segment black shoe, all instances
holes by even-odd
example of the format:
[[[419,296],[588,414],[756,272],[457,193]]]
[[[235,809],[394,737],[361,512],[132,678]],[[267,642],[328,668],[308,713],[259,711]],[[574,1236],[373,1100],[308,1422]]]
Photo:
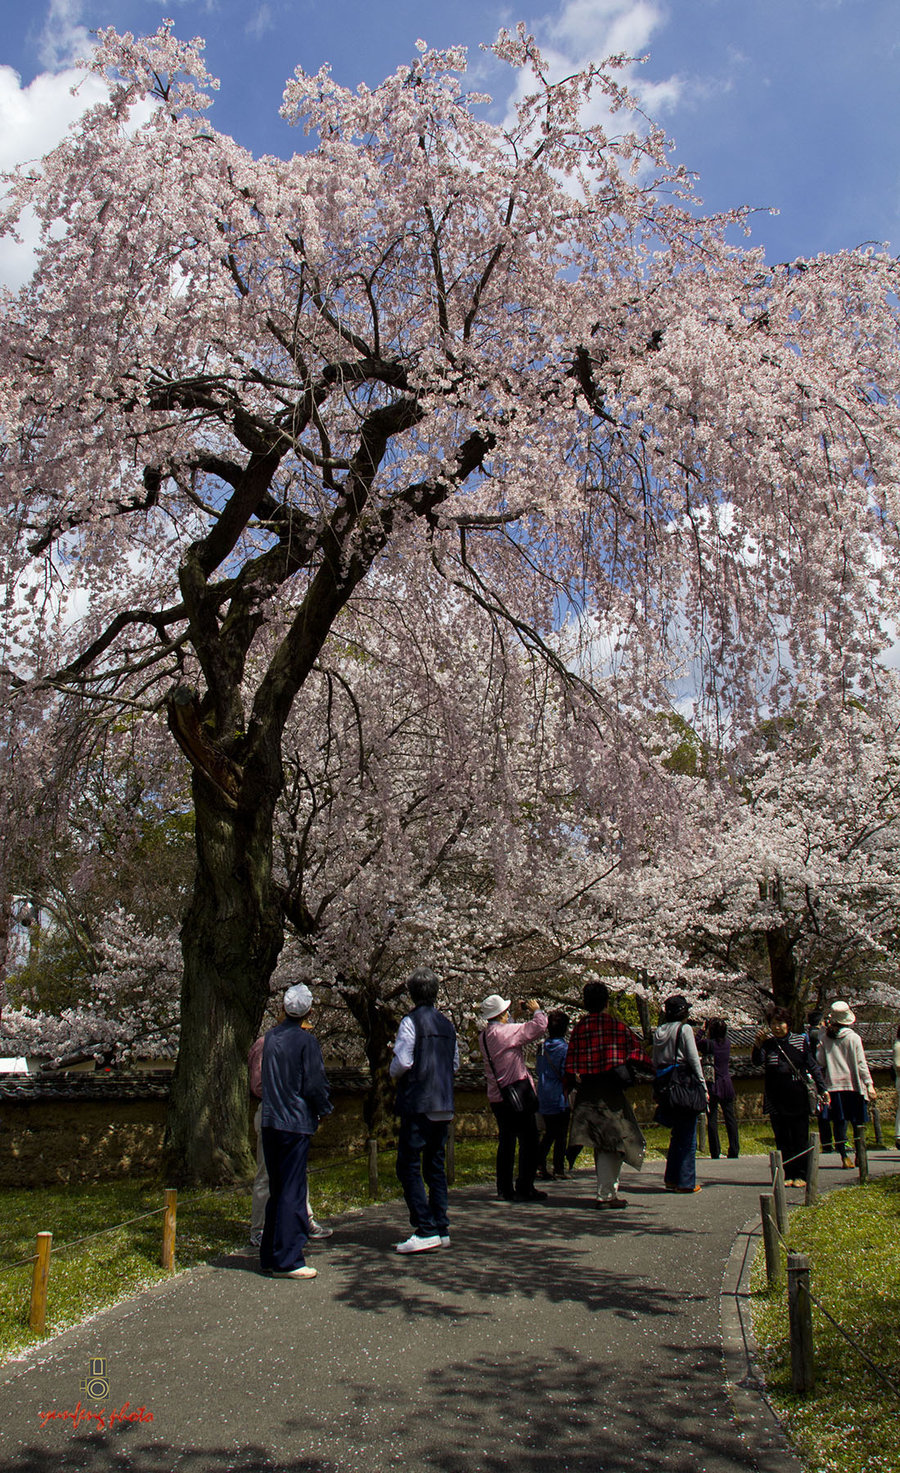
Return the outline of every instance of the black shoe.
[[[497,1196],[497,1200],[503,1200],[512,1202],[518,1200],[516,1192],[504,1192],[498,1191]]]
[[[549,1197],[547,1192],[532,1188],[526,1192],[516,1191],[514,1200],[527,1202],[544,1201]]]

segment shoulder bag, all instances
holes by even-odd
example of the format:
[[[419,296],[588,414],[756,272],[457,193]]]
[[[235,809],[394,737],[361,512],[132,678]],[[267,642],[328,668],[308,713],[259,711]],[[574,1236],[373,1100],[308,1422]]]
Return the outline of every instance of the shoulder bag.
[[[516,1114],[537,1113],[537,1097],[528,1075],[507,1085],[501,1085],[486,1040],[486,1029],[480,1036],[482,1050],[492,1070],[503,1100]]]
[[[674,1048],[675,1056],[673,1063],[657,1071],[653,1085],[654,1094],[659,1104],[672,1109],[685,1110],[698,1115],[707,1111],[707,1093],[704,1085],[688,1067],[677,1061],[678,1046],[684,1024],[680,1023],[676,1032]]]

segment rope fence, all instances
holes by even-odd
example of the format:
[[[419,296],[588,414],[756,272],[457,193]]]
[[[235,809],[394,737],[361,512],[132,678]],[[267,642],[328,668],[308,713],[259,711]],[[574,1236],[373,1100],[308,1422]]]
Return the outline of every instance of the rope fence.
[[[810,1258],[790,1250],[786,1237],[788,1218],[784,1171],[785,1166],[804,1157],[809,1157],[809,1174],[807,1180],[806,1205],[810,1205],[818,1196],[819,1139],[817,1133],[811,1131],[808,1149],[785,1161],[777,1150],[770,1153],[773,1193],[759,1196],[767,1280],[770,1289],[776,1289],[782,1284],[786,1257],[792,1390],[802,1396],[814,1388],[816,1376],[812,1313],[813,1305],[843,1338],[900,1402],[900,1386],[871,1357],[856,1337],[834,1317],[810,1287]],[[854,1131],[859,1179],[862,1184],[868,1179],[864,1126],[855,1126]]]
[[[177,1189],[167,1187],[163,1205],[80,1237],[53,1245],[53,1232],[43,1231],[37,1232],[35,1253],[11,1262],[0,1264],[0,1277],[33,1264],[33,1269],[29,1315],[29,1328],[38,1333],[44,1333],[46,1325],[51,1263],[53,1257],[142,1222],[163,1216],[160,1264],[168,1273],[174,1273],[178,1207],[184,1212],[212,1199],[220,1198],[231,1190],[236,1195],[245,1195],[248,1189],[241,1185],[233,1188],[212,1188],[182,1199],[179,1204]],[[378,1144],[376,1138],[368,1138],[363,1155],[349,1158],[347,1165],[364,1165],[367,1175],[369,1197],[374,1200],[377,1196],[379,1183]],[[454,1132],[452,1121],[447,1146],[447,1184],[452,1186],[454,1178]],[[334,1169],[334,1162],[308,1168],[309,1176]]]

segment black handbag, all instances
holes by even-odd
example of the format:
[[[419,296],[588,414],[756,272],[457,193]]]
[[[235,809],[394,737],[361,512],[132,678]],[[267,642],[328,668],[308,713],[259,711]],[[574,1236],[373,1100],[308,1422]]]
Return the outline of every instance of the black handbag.
[[[674,1062],[659,1070],[654,1078],[653,1091],[658,1104],[666,1108],[684,1110],[700,1115],[707,1110],[708,1103],[706,1087],[686,1065]],[[677,1052],[683,1023],[678,1028],[675,1038],[675,1055],[677,1061]]]
[[[518,1114],[537,1113],[537,1097],[529,1078],[525,1077],[506,1086],[500,1086],[502,1096],[506,1104]]]
[[[486,1031],[481,1034],[482,1050],[489,1063],[504,1102],[517,1114],[536,1114],[538,1104],[537,1097],[528,1075],[505,1086],[500,1084],[492,1058],[487,1046]]]
[[[686,1110],[698,1114],[703,1113],[707,1110],[708,1100],[706,1088],[691,1070],[680,1064],[676,1064],[673,1068],[668,1090],[668,1102],[673,1108]]]

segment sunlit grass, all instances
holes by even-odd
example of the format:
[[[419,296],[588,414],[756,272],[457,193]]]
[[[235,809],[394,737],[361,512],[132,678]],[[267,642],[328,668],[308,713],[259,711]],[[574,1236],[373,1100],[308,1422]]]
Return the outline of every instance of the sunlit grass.
[[[814,1208],[796,1210],[791,1216],[788,1233],[790,1249],[809,1255],[811,1292],[898,1389],[896,1396],[813,1303],[816,1375],[815,1389],[803,1398],[791,1391],[788,1311],[785,1290],[768,1292],[761,1252],[754,1266],[754,1329],[760,1349],[768,1393],[809,1473],[893,1473],[898,1466],[897,1431],[900,1402],[900,1178],[896,1176],[830,1193]]]

